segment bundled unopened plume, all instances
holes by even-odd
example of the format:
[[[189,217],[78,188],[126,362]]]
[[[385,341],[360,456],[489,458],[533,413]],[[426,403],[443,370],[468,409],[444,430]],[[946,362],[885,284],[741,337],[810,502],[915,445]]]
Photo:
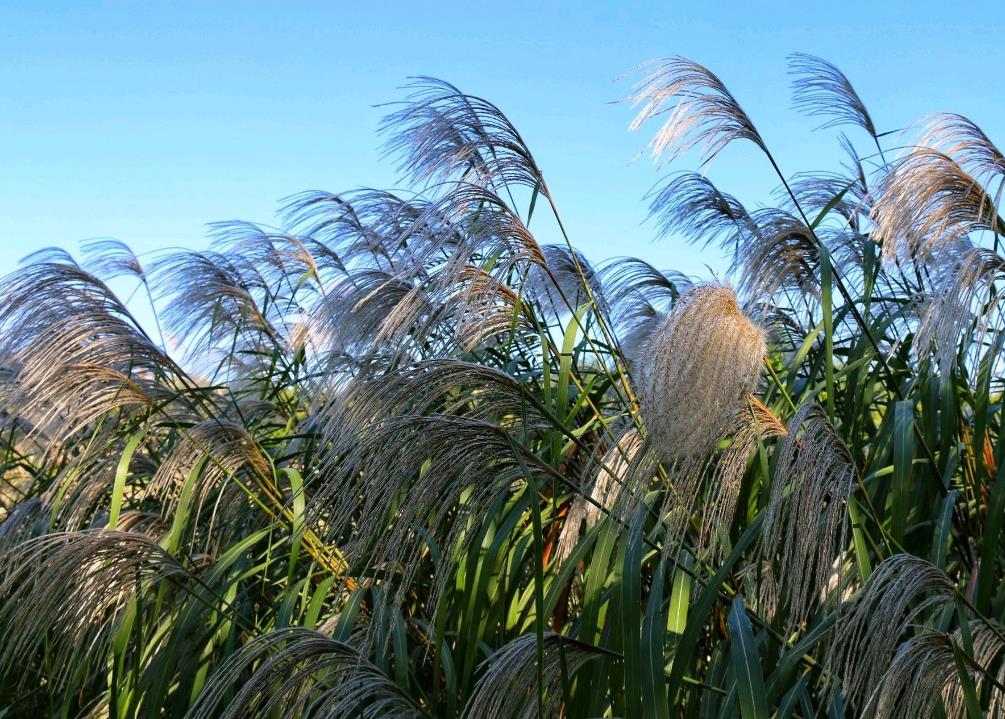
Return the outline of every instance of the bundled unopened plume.
[[[652,444],[666,458],[676,460],[694,458],[707,453],[737,424],[740,414],[757,382],[765,351],[764,331],[740,312],[734,291],[726,285],[711,284],[694,287],[681,296],[669,315],[650,338],[640,364],[639,391],[642,409]]]

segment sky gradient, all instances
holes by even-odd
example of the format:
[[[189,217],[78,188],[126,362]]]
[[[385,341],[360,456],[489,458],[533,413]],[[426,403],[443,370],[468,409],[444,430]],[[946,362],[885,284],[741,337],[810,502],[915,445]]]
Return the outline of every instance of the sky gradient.
[[[950,10],[945,3],[844,3],[812,9],[808,3],[613,3],[282,3],[20,3],[0,4],[0,158],[0,274],[13,270],[22,256],[45,246],[75,249],[81,239],[106,235],[123,240],[140,253],[171,246],[206,247],[206,223],[237,218],[275,225],[279,200],[302,190],[400,186],[392,163],[381,157],[377,126],[386,109],[374,106],[403,97],[402,85],[414,74],[440,77],[498,104],[522,132],[544,171],[575,244],[594,260],[625,254],[643,256],[661,267],[707,276],[723,267],[717,251],[692,248],[672,239],[654,242],[643,196],[663,173],[644,158],[631,163],[652,132],[627,133],[631,108],[611,102],[628,94],[632,82],[612,80],[644,59],[681,53],[718,72],[756,124],[786,172],[837,168],[836,130],[813,132],[818,121],[792,112],[785,57],[794,50],[817,54],[839,65],[855,84],[881,131],[900,129],[931,111],[956,111],[972,117],[999,145],[1005,143],[1005,114],[999,85],[1005,65],[1000,6],[974,1]],[[717,184],[752,207],[768,202],[776,181],[752,145],[729,147],[707,171]],[[864,148],[863,133],[848,129]]]

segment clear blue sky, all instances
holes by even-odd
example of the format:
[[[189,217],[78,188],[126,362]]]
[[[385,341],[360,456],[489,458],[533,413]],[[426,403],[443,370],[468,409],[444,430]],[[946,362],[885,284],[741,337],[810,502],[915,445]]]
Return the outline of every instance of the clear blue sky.
[[[833,131],[811,133],[816,121],[792,113],[784,57],[793,50],[815,53],[838,64],[854,82],[881,130],[899,128],[930,111],[957,110],[977,121],[1000,144],[1005,143],[1001,82],[1005,68],[1003,8],[996,2],[923,2],[761,3],[757,2],[425,3],[120,3],[0,2],[0,272],[10,271],[27,252],[53,245],[74,249],[81,238],[112,235],[142,252],[167,246],[205,247],[205,223],[233,218],[273,223],[278,200],[301,190],[397,185],[393,167],[381,159],[375,130],[383,110],[372,106],[402,97],[400,87],[409,75],[435,75],[496,102],[520,128],[545,171],[575,243],[593,259],[634,253],[663,266],[702,274],[704,262],[721,268],[716,252],[703,253],[677,242],[653,243],[642,196],[661,174],[645,160],[627,164],[649,137],[626,132],[630,108],[608,103],[628,93],[629,83],[611,84],[616,76],[646,58],[680,53],[706,64],[723,78],[752,117],[787,171],[823,169],[837,160]],[[750,204],[766,201],[775,182],[751,146],[730,147],[709,171],[718,184]]]

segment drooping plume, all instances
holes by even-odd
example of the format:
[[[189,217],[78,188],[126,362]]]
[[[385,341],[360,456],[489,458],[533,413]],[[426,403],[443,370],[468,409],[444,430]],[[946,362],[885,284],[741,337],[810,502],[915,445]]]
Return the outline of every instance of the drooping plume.
[[[545,682],[543,715],[538,713],[538,696],[537,637],[533,634],[526,634],[510,642],[486,662],[486,670],[467,703],[463,715],[464,719],[528,719],[557,717],[562,703],[562,689],[563,675],[571,679],[576,672],[599,653],[578,642],[572,641],[548,631],[544,637],[544,659],[543,674]]]
[[[32,430],[62,441],[113,410],[142,410],[157,401],[165,401],[181,371],[141,329],[120,300],[99,279],[73,265],[57,263],[30,264],[0,281],[0,293],[6,299],[0,309],[0,367],[4,369],[0,392],[0,403],[11,420],[18,418],[30,424]]]
[[[465,94],[448,82],[420,76],[411,87],[412,92],[396,110],[384,118],[381,129],[388,137],[386,152],[399,156],[399,167],[410,180],[423,184],[435,184],[451,179],[471,182],[501,191],[508,185],[520,185],[537,190],[546,195],[547,191],[541,182],[541,173],[520,134],[497,106],[481,98]]]
[[[186,715],[186,719],[240,719],[244,717],[280,717],[287,719],[306,717],[342,719],[418,719],[427,716],[390,678],[363,656],[357,648],[305,627],[286,627],[258,636],[235,652],[217,668]]]
[[[933,351],[939,370],[946,376],[953,370],[961,353],[961,343],[966,338],[963,355],[969,357],[972,349],[981,352],[984,348],[986,335],[1002,317],[999,309],[1002,291],[997,284],[1005,274],[1005,259],[993,250],[980,247],[965,246],[956,253],[944,252],[942,264],[932,274],[935,286],[922,305],[920,319],[913,348],[923,360]]]
[[[802,53],[795,53],[789,56],[789,72],[793,77],[794,106],[808,115],[830,117],[821,127],[828,128],[843,124],[853,124],[862,128],[875,138],[877,134],[874,124],[863,102],[846,76],[833,64],[820,58]]]
[[[708,496],[704,505],[699,546],[710,549],[713,554],[722,546],[722,536],[727,535],[732,524],[743,481],[751,455],[762,440],[786,435],[786,428],[765,405],[751,395],[749,406],[742,411],[740,426],[733,435],[729,446],[720,456],[710,479]]]
[[[895,164],[881,184],[873,209],[873,219],[876,223],[875,236],[882,242],[884,257],[888,260],[938,262],[943,250],[951,250],[967,240],[968,234],[983,230],[1001,231],[1004,227],[994,202],[978,181],[964,170],[952,157],[933,149],[920,147]]]
[[[652,445],[663,457],[673,459],[695,458],[706,454],[736,426],[750,394],[757,384],[766,350],[764,332],[740,312],[733,290],[726,285],[710,284],[693,287],[681,296],[666,319],[650,338],[642,359],[640,377],[636,378],[643,415]]]
[[[863,708],[870,696],[873,683],[890,665],[901,636],[930,610],[946,606],[954,597],[955,585],[945,573],[925,560],[906,554],[898,554],[887,558],[877,566],[859,593],[842,612],[837,624],[827,657],[827,666],[840,680],[843,693],[853,707]]]
[[[766,606],[777,607],[781,604],[788,610],[789,624],[792,628],[807,619],[821,597],[827,591],[834,565],[846,543],[846,524],[847,504],[856,470],[851,454],[831,425],[824,410],[816,403],[806,403],[794,414],[788,425],[788,433],[776,461],[769,503],[765,513],[762,533],[765,556],[770,560],[779,559],[778,576],[783,587],[768,586],[763,601]]]
[[[960,629],[948,634],[926,628],[901,645],[870,698],[862,716],[878,719],[890,719],[937,716],[940,701],[947,717],[967,717],[964,691],[953,648],[963,649],[964,643]],[[1000,627],[976,620],[969,623],[969,631],[973,644],[973,661],[980,670],[968,666],[967,672],[979,696],[986,683],[985,670],[993,676],[992,665],[1005,649]],[[999,717],[1005,692],[993,685],[989,689],[991,696],[988,717]],[[995,680],[1000,684],[1001,670]]]
[[[43,644],[56,660],[52,665],[48,679],[57,691],[72,690],[78,669],[106,652],[121,612],[134,593],[160,579],[187,576],[186,570],[152,540],[143,534],[102,530],[89,530],[80,532],[52,533],[28,540],[5,553],[0,560],[0,630],[5,638],[0,654],[0,675],[8,676],[23,669]]]
[[[734,140],[744,139],[752,142],[762,150],[766,150],[765,144],[751,121],[730,92],[718,77],[702,65],[681,57],[649,61],[640,67],[645,73],[628,99],[634,106],[643,105],[630,126],[630,130],[638,129],[651,119],[668,115],[648,147],[654,159],[670,161],[692,148],[699,147],[704,160],[711,159]]]
[[[600,461],[591,486],[587,487],[582,495],[577,495],[574,499],[564,522],[555,554],[555,561],[561,564],[571,553],[579,541],[581,531],[592,527],[599,519],[604,509],[611,510],[617,502],[622,489],[628,478],[628,474],[635,456],[643,446],[643,441],[638,431],[633,427],[629,427],[603,455]]]

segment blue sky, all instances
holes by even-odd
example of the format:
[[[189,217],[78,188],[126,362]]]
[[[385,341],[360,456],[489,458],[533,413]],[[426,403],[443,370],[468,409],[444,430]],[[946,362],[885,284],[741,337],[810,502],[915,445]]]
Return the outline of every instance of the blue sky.
[[[1001,6],[993,2],[966,2],[954,8],[943,2],[719,3],[414,3],[54,3],[0,3],[0,272],[11,271],[22,256],[47,245],[74,249],[80,239],[114,236],[141,252],[171,246],[205,247],[205,223],[232,218],[274,223],[278,201],[301,190],[399,186],[392,164],[382,159],[375,130],[384,110],[373,105],[401,98],[408,75],[435,75],[497,103],[521,130],[542,166],[576,245],[594,259],[634,253],[663,267],[708,275],[704,265],[723,266],[717,253],[666,240],[654,243],[642,196],[662,174],[645,159],[629,164],[649,135],[626,133],[631,109],[610,102],[626,95],[631,84],[612,79],[646,58],[682,53],[718,72],[755,122],[786,171],[836,168],[835,131],[812,132],[817,122],[792,112],[785,58],[793,50],[815,53],[839,65],[857,86],[881,131],[902,127],[930,111],[957,111],[972,117],[998,144],[1005,143],[1005,116],[1000,83],[1005,63]],[[752,146],[731,146],[708,171],[718,185],[753,206],[767,201],[776,182]]]

